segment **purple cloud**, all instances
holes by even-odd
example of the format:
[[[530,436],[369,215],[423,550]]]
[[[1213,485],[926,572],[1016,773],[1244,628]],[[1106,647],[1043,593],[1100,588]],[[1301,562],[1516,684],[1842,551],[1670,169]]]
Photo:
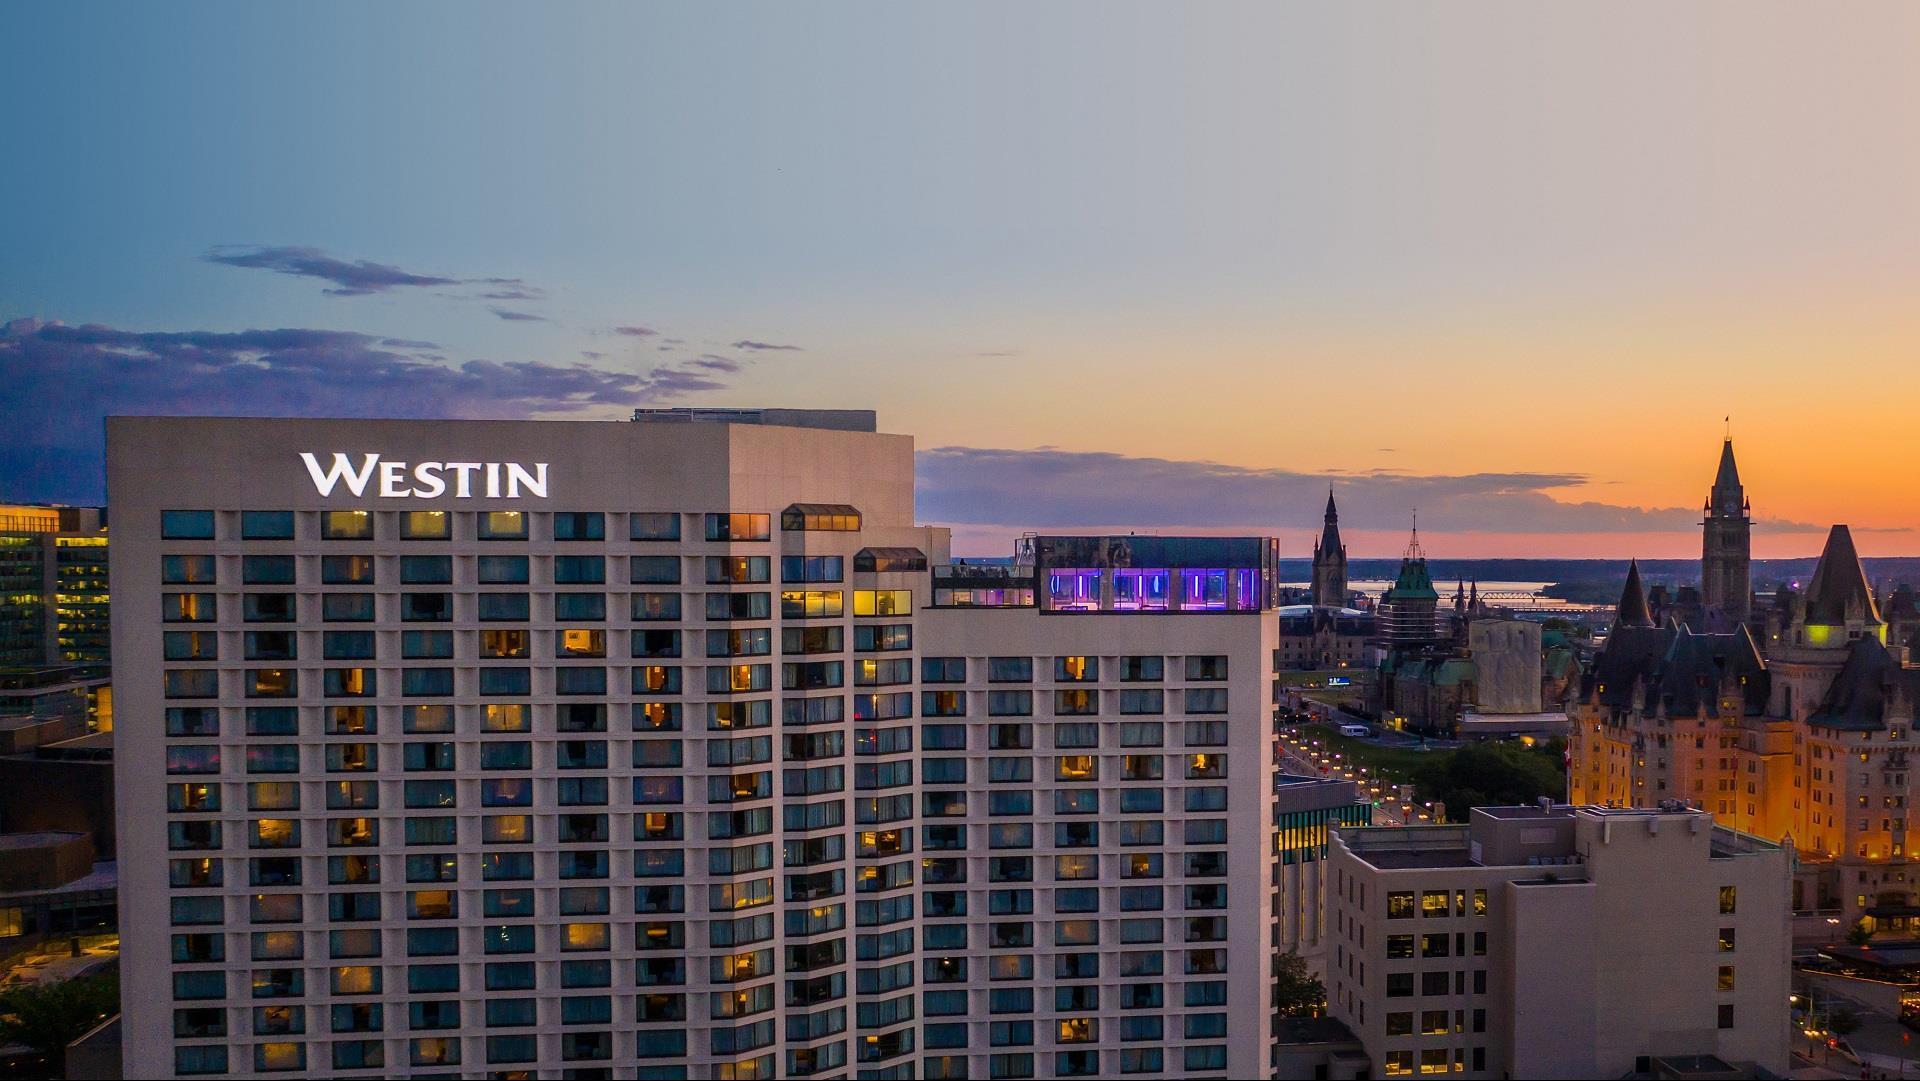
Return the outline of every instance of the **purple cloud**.
[[[547,322],[546,317],[536,314],[493,307],[489,309],[496,317],[506,321],[523,322]]]
[[[719,369],[685,362],[625,371],[591,365],[478,359],[439,364],[433,345],[352,332],[303,328],[173,332],[133,331],[97,325],[72,326],[21,318],[0,326],[0,414],[10,418],[8,439],[0,442],[0,475],[10,482],[0,499],[86,502],[101,499],[103,476],[101,419],[116,414],[467,418],[511,419],[554,414],[620,416],[632,408],[724,387]]]
[[[650,337],[658,334],[658,330],[642,325],[624,325],[612,328],[615,334],[632,337]]]
[[[329,295],[356,296],[387,292],[395,288],[456,285],[462,283],[460,279],[411,273],[396,267],[367,260],[348,261],[335,258],[316,248],[301,246],[227,246],[214,248],[203,257],[207,262],[234,267],[266,270],[293,276],[315,278],[332,283],[334,287],[324,290]]]
[[[921,450],[917,457],[917,500],[923,520],[934,523],[1032,528],[1136,527],[1152,529],[1211,528],[1316,529],[1327,491],[1328,474],[1045,448],[1022,450],[946,447]],[[1350,529],[1403,529],[1417,507],[1422,528],[1440,532],[1612,533],[1682,531],[1698,528],[1698,510],[1684,507],[1641,507],[1556,499],[1547,492],[1584,488],[1590,479],[1579,473],[1482,473],[1458,475],[1419,475],[1393,469],[1343,473],[1337,486],[1342,525]],[[1805,523],[1767,522],[1780,529],[1806,529]]]
[[[752,340],[741,340],[731,343],[731,348],[759,351],[804,351],[798,345],[769,343]]]
[[[528,284],[523,279],[506,277],[471,279],[471,283],[486,287],[478,296],[482,299],[502,301],[543,301],[547,295],[545,290]]]

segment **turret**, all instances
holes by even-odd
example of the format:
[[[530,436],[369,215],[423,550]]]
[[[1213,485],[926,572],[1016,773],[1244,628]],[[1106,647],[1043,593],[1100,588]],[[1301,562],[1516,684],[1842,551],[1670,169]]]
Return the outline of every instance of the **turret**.
[[[1615,629],[1626,627],[1653,627],[1654,624],[1643,587],[1636,559],[1631,562],[1621,597],[1617,606],[1613,625]]]

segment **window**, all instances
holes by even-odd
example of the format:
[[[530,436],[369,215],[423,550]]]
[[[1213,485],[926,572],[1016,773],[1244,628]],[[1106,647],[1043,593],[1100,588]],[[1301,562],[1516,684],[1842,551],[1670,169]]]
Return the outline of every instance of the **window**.
[[[839,590],[786,590],[781,593],[781,616],[786,619],[838,617],[843,614],[843,592]],[[716,618],[713,614],[714,599],[757,597],[764,603],[766,594],[709,594],[709,618]],[[763,612],[747,618],[766,618],[767,613]],[[739,607],[736,600],[732,606]]]
[[[640,584],[674,584],[681,582],[681,562],[678,556],[664,555],[642,555],[631,557],[629,561],[631,583]]]
[[[375,579],[375,563],[370,555],[327,555],[321,557],[321,580],[323,584],[372,584]]]
[[[210,540],[214,538],[214,513],[209,510],[162,510],[161,515],[161,534],[164,539],[203,539]]]
[[[912,610],[911,590],[856,590],[854,594],[854,616],[893,616],[910,614]]]
[[[1032,682],[1032,657],[992,657],[988,661],[989,667],[988,682]]]
[[[244,511],[241,515],[241,536],[246,539],[290,540],[294,538],[294,517],[292,511]]]
[[[704,516],[704,536],[707,541],[764,541],[771,538],[771,516],[767,514],[739,513],[709,513]]]
[[[990,716],[1030,716],[1032,712],[1032,692],[1027,690],[997,690],[988,692],[988,712]]]
[[[767,583],[770,578],[770,558],[765,556],[710,556],[705,559],[705,579],[708,584],[756,584]]]
[[[605,536],[605,516],[597,512],[558,512],[553,515],[553,532],[555,541],[576,541],[603,540]]]
[[[606,619],[605,595],[598,593],[557,593],[554,597],[555,618],[559,620],[597,621]]]
[[[783,531],[857,531],[861,529],[861,514],[855,507],[842,504],[794,504],[781,513],[781,527]]]
[[[604,657],[606,653],[605,630],[592,628],[573,628],[555,630],[556,657]],[[636,644],[643,641],[642,635],[648,632],[635,632],[633,638]],[[485,634],[502,632],[481,632]],[[677,650],[672,655],[677,655]]]
[[[216,622],[216,595],[211,593],[169,593],[162,596],[162,617],[164,622]]]
[[[1215,655],[1213,656],[1188,656],[1185,660],[1185,678],[1189,681],[1219,681],[1227,679],[1228,657]]]
[[[1189,715],[1200,714],[1222,714],[1227,712],[1227,691],[1223,688],[1188,688],[1183,691],[1184,712]]]
[[[843,559],[839,556],[795,556],[781,557],[781,580],[786,583],[811,583],[824,582],[837,583],[843,580]]]
[[[599,584],[605,582],[605,559],[597,555],[556,555],[553,559],[553,580],[556,585],[587,584]]]
[[[1090,682],[1099,680],[1099,658],[1084,656],[1055,657],[1054,672],[1054,680],[1064,682]]]
[[[528,538],[527,519],[525,512],[515,511],[491,511],[478,513],[477,537],[481,540],[524,540]]]
[[[681,595],[677,593],[633,593],[631,600],[631,619],[635,621],[679,621],[682,617]]]
[[[1059,689],[1054,692],[1054,711],[1056,715],[1095,715],[1099,713],[1099,700],[1098,691],[1074,689]]]
[[[408,540],[444,540],[451,536],[449,515],[444,511],[429,511],[406,511],[400,514],[400,529],[402,538]]]
[[[212,584],[216,579],[215,560],[212,555],[168,555],[162,557],[162,582],[168,584]]]
[[[681,537],[680,514],[672,512],[635,512],[630,517],[630,539],[637,541],[678,541]]]
[[[529,619],[530,606],[529,595],[525,593],[480,593],[478,597],[478,618],[483,621],[503,621],[524,622]]]
[[[370,512],[362,510],[321,511],[321,535],[324,540],[371,540],[374,536],[373,516]]]
[[[1732,1003],[1720,1004],[1717,1008],[1717,1028],[1722,1029],[1730,1029],[1735,1027],[1735,1008]]]
[[[966,678],[967,663],[965,657],[922,657],[922,681],[928,683],[964,682]]]
[[[1730,915],[1736,913],[1737,891],[1735,886],[1727,885],[1719,888],[1719,913]]]
[[[482,584],[526,584],[529,580],[529,559],[523,555],[480,555],[476,562],[477,581]]]
[[[1396,891],[1387,894],[1387,919],[1403,919],[1412,918],[1415,914],[1414,892],[1409,891]]]

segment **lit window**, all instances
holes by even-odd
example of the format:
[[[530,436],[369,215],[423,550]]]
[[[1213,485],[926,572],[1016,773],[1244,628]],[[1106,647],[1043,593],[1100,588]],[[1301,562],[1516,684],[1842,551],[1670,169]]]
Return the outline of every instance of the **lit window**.
[[[890,616],[910,614],[912,609],[911,590],[856,590],[854,594],[854,616]]]
[[[373,517],[370,512],[363,510],[343,510],[339,511],[326,511],[321,514],[322,538],[332,540],[371,540],[374,535]]]
[[[402,513],[400,517],[401,527],[401,536],[405,539],[447,539],[450,535],[450,522],[448,514],[443,511],[415,511]]]
[[[560,656],[588,657],[602,657],[606,656],[605,639],[605,631],[597,629],[571,628],[558,631]]]

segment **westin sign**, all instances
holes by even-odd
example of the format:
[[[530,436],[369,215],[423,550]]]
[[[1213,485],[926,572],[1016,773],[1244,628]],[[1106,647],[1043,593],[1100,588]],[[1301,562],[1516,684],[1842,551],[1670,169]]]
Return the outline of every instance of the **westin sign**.
[[[364,454],[357,469],[346,453],[333,452],[331,465],[323,466],[314,452],[299,453],[319,495],[327,498],[340,486],[357,498],[370,493],[381,498],[438,498],[449,494],[454,498],[511,498],[548,496],[548,462],[533,463],[530,467],[515,462],[418,462],[383,461],[377,453]]]

